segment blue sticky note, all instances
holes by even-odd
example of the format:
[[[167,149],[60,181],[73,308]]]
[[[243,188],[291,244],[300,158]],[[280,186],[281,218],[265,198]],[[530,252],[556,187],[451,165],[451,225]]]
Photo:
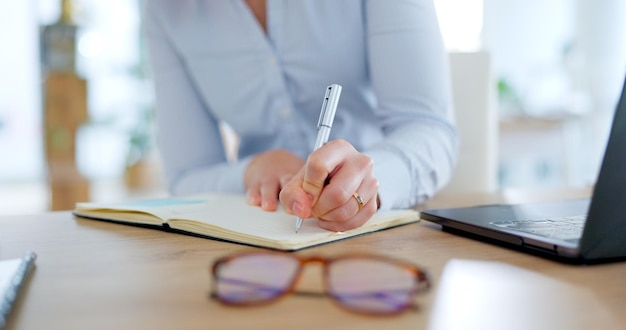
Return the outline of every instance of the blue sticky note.
[[[158,200],[149,200],[132,202],[125,205],[129,205],[139,207],[166,207],[183,205],[198,204],[206,201],[201,199],[196,200],[182,199],[160,199]]]

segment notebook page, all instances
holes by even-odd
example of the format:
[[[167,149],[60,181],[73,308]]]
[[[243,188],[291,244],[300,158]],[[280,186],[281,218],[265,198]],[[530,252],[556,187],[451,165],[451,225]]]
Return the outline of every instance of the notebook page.
[[[236,195],[217,195],[207,198],[203,208],[198,208],[195,212],[187,213],[169,221],[171,227],[203,234],[209,236],[226,237],[237,241],[248,242],[255,240],[267,241],[268,240],[279,241],[286,245],[299,243],[308,244],[314,242],[319,243],[329,240],[338,239],[418,220],[419,214],[414,210],[393,210],[378,213],[363,226],[349,231],[337,233],[320,228],[314,219],[305,219],[301,230],[296,235],[295,230],[296,216],[287,214],[281,209],[274,212],[265,211],[258,207],[247,205],[244,196]],[[203,224],[194,224],[183,219],[194,220]]]

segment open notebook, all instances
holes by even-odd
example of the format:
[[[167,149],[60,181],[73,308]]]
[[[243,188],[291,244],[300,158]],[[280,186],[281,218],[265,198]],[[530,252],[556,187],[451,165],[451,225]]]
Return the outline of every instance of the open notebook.
[[[290,251],[339,240],[371,232],[419,221],[419,212],[412,210],[398,210],[380,211],[361,227],[343,232],[333,232],[319,228],[314,220],[305,220],[300,231],[296,234],[294,228],[296,217],[281,210],[274,212],[264,211],[258,207],[248,205],[244,195],[214,194],[190,196],[119,203],[77,203],[73,214],[80,217],[154,227],[169,231],[235,242],[249,245]]]

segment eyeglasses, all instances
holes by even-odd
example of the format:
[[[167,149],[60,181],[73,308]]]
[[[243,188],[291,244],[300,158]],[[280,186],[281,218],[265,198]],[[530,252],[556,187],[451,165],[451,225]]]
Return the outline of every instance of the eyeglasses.
[[[430,287],[429,277],[424,271],[413,265],[398,260],[376,255],[357,255],[332,258],[312,257],[302,258],[295,254],[265,251],[254,251],[220,258],[212,265],[213,285],[212,297],[224,304],[242,306],[259,305],[275,301],[289,293],[297,293],[294,288],[305,264],[318,262],[322,264],[325,289],[324,295],[328,295],[340,306],[353,312],[369,314],[396,314],[414,306],[413,302],[416,294]]]

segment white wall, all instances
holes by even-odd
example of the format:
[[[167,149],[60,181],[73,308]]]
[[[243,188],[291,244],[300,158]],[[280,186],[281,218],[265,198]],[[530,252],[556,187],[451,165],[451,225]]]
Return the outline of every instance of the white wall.
[[[0,154],[3,158],[0,162],[0,181],[16,181],[29,180],[42,177],[43,173],[40,99],[39,94],[39,64],[38,26],[35,0],[0,0]]]

